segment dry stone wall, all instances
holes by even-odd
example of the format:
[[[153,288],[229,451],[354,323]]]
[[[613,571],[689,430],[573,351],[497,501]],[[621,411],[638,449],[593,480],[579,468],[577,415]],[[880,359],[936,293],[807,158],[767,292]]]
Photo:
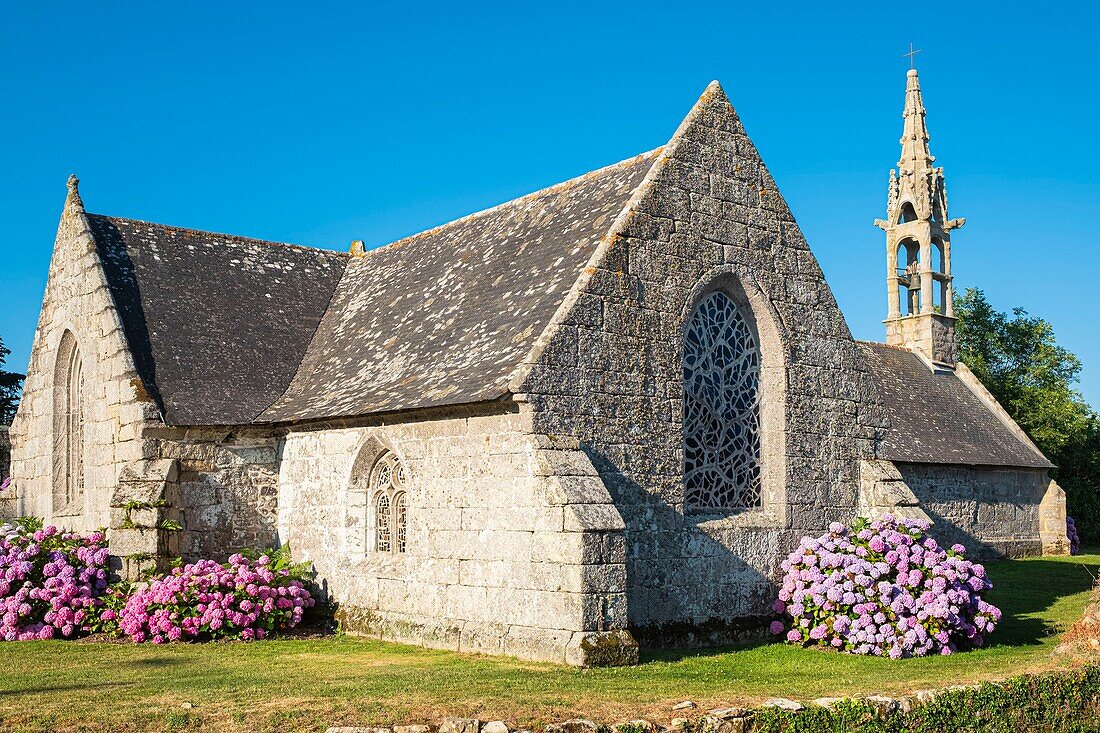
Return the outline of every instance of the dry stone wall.
[[[245,428],[161,428],[150,431],[158,458],[175,461],[178,467],[177,492],[183,530],[179,539],[179,549],[186,559],[210,558],[223,561],[231,554],[242,549],[270,547],[277,544],[279,461],[282,445],[279,430]]]
[[[453,414],[444,418],[353,428],[292,432],[286,437],[280,479],[280,534],[299,560],[312,562],[347,631],[434,647],[583,665],[629,663],[637,660],[637,647],[627,632],[625,545],[621,518],[587,456],[572,442],[531,435],[531,416],[526,411],[497,414]],[[404,465],[408,476],[407,552],[379,552],[361,547],[362,504],[349,489],[355,472],[368,470],[384,451],[393,451]]]
[[[514,388],[532,406],[536,432],[574,436],[591,458],[626,521],[628,624],[650,643],[719,643],[741,633],[737,619],[767,613],[779,560],[803,534],[820,532],[833,520],[849,521],[857,510],[860,460],[871,459],[886,421],[863,361],[819,267],[788,208],[720,88],[712,85],[681,127],[631,205],[602,244],[528,373],[518,378]],[[737,295],[752,312],[762,349],[764,502],[762,508],[717,516],[684,514],[682,416],[682,333],[693,304],[713,288]]]

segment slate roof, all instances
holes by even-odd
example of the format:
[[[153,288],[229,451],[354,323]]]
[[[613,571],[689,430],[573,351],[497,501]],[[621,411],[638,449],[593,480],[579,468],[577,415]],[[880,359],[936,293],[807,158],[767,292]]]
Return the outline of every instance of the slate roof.
[[[165,226],[134,220],[89,214],[88,218],[137,368],[146,388],[160,404],[167,423],[178,425],[231,425],[249,423],[288,387],[349,259],[347,254]]]
[[[510,377],[529,353],[605,235],[661,152],[656,150],[374,250],[350,262],[289,390],[258,418],[262,423],[337,417],[493,400],[506,396]]]
[[[1014,433],[953,371],[933,371],[918,356],[908,350],[870,342],[859,343],[891,421],[891,429],[884,440],[883,457],[902,462],[1040,468],[1052,468],[1048,460]]]

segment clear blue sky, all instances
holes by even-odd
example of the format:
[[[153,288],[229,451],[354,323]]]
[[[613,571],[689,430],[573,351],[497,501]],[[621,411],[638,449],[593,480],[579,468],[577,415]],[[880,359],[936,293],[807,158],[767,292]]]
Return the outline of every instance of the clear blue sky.
[[[957,286],[980,286],[1001,310],[1019,305],[1053,322],[1060,341],[1084,360],[1083,392],[1100,405],[1100,342],[1096,330],[1096,222],[1100,217],[1100,157],[1096,137],[1100,108],[1094,36],[1100,14],[1095,3],[902,3],[736,3],[728,0],[710,5],[687,3],[387,3],[385,7],[312,3],[10,3],[0,19],[0,216],[0,335],[13,351],[9,364],[22,371],[26,363],[68,173],[77,172],[89,211],[343,250],[354,239],[380,244],[662,145],[711,79],[721,80],[812,245],[856,337],[882,339],[885,309],[883,235],[871,222],[883,215],[888,169],[897,161],[908,42],[924,50],[918,57],[934,152],[946,171],[952,216],[968,217],[952,244]]]

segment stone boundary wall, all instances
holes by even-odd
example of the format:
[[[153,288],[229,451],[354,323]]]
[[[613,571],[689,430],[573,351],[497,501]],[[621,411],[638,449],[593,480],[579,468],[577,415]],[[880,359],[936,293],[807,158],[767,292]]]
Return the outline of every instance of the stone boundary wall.
[[[1033,556],[1043,554],[1043,543],[1040,537],[1040,506],[1051,483],[1045,469],[1024,469],[921,464],[894,462],[905,481],[933,522],[929,534],[946,547],[957,542],[967,546],[973,559]]]
[[[532,435],[529,413],[514,412],[476,414],[369,427],[293,432],[286,437],[280,479],[279,530],[297,560],[313,562],[323,589],[337,606],[343,628],[351,633],[433,647],[579,665],[635,663],[638,647],[626,631],[626,571],[622,521],[593,466],[576,443]],[[365,551],[360,540],[365,514],[349,489],[355,476],[369,473],[375,458],[388,450],[396,453],[407,472],[407,553]]]
[[[327,728],[326,733],[533,733],[538,730],[544,733],[749,733],[760,728],[755,723],[755,716],[769,710],[795,713],[816,708],[830,710],[843,703],[860,703],[869,707],[879,720],[893,715],[908,713],[951,693],[965,693],[981,689],[983,684],[967,684],[935,689],[920,690],[904,696],[873,695],[851,698],[825,697],[806,702],[785,698],[769,698],[755,708],[735,706],[716,708],[699,715],[696,703],[687,700],[672,706],[664,722],[640,718],[613,724],[601,723],[588,719],[572,719],[535,728],[517,728],[501,720],[485,721],[474,718],[445,718],[437,724],[416,724],[385,727],[335,726]]]

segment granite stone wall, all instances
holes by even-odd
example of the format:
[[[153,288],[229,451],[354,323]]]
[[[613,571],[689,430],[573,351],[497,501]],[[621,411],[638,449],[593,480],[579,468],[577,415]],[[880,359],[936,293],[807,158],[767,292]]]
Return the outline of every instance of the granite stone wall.
[[[623,216],[604,240],[527,373],[515,380],[513,389],[532,406],[535,432],[575,436],[599,472],[625,521],[628,624],[642,640],[652,644],[724,642],[742,633],[742,618],[767,613],[780,560],[804,533],[818,533],[834,520],[849,521],[857,510],[860,460],[872,458],[885,418],[865,366],[820,269],[780,193],[719,87],[711,86],[688,117]],[[762,353],[763,504],[758,509],[707,515],[686,513],[683,500],[682,333],[694,304],[715,288],[724,291],[751,313]]]
[[[11,450],[9,435],[8,436],[9,428],[4,425],[0,425],[0,482],[10,476]]]
[[[59,226],[20,407],[11,428],[12,456],[11,473],[25,513],[43,518],[50,524],[85,531],[109,525],[111,496],[124,465],[148,457],[150,442],[142,436],[144,426],[160,422],[157,407],[145,390],[130,355],[120,320],[104,277],[94,241],[73,179]],[[54,500],[54,433],[55,375],[59,346],[66,331],[72,333],[82,356],[84,380],[84,500],[63,508]]]
[[[178,476],[176,489],[183,528],[179,540],[179,547],[184,559],[208,558],[224,561],[229,555],[242,549],[277,546],[279,459],[282,446],[279,430],[244,428],[159,428],[148,431],[155,442],[157,458],[177,461]]]
[[[1029,556],[1043,554],[1043,543],[1040,537],[1040,506],[1051,484],[1046,470],[938,465],[895,462],[903,478],[933,522],[931,534],[941,542],[949,545],[958,542],[969,548],[973,556],[985,558]],[[1064,528],[1064,502],[1062,506]]]
[[[15,488],[10,488],[0,493],[0,522],[18,516],[18,506],[19,502]],[[0,483],[10,476],[10,445],[7,426],[0,425]]]
[[[292,432],[286,437],[280,475],[279,532],[299,560],[312,562],[347,631],[436,647],[584,665],[631,662],[637,659],[637,647],[626,632],[625,555],[622,521],[587,456],[574,443],[532,434],[531,415],[513,410],[494,414],[451,414],[445,417],[353,428]],[[395,452],[409,476],[407,552],[378,552],[362,546],[363,505],[349,488],[386,451]]]

